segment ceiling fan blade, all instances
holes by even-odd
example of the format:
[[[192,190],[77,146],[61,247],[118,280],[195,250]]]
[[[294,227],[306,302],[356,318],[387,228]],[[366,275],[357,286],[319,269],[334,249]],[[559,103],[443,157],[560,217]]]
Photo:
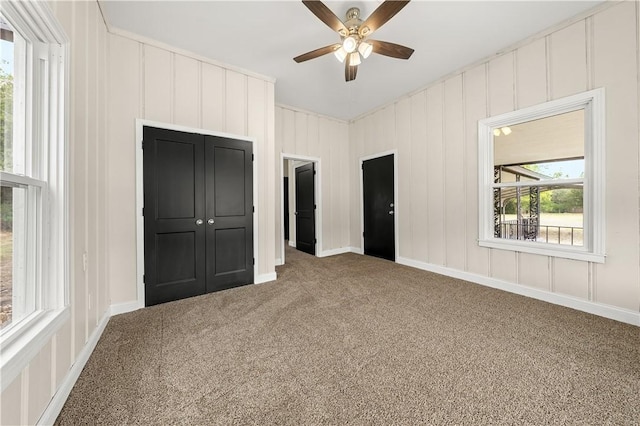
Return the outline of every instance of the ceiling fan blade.
[[[345,81],[348,82],[354,80],[355,80],[357,73],[358,66],[357,65],[353,65],[353,67],[350,63],[350,55],[348,55],[345,60]]]
[[[328,26],[335,31],[339,33],[343,37],[347,36],[349,31],[341,20],[325,5],[321,1],[313,0],[302,0],[303,4],[317,17]]]
[[[403,1],[397,0],[386,0],[371,14],[359,28],[359,36],[364,37],[368,36],[383,25],[399,12],[403,8],[408,4],[410,0]]]
[[[389,42],[374,40],[369,40],[366,41],[372,45],[372,51],[375,53],[395,58],[402,59],[409,59],[412,54],[413,54],[414,50],[405,46]]]
[[[341,47],[341,44],[338,43],[323,47],[322,47],[298,56],[293,59],[298,63],[313,59],[333,52]]]

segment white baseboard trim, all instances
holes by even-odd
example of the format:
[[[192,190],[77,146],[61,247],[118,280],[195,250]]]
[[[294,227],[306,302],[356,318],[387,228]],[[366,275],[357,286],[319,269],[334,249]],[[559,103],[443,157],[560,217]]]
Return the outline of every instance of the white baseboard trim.
[[[258,275],[255,279],[255,284],[260,284],[272,281],[274,281],[278,278],[276,272],[271,272],[273,273],[262,274]]]
[[[144,308],[144,303],[140,303],[137,301],[132,301],[130,302],[126,302],[122,303],[114,304],[110,306],[110,315],[112,316],[130,312],[143,308]]]
[[[291,241],[290,239],[289,244],[289,246],[292,247],[294,247],[295,249],[296,245],[295,241]]]
[[[408,266],[471,282],[544,301],[626,323],[633,325],[640,326],[640,312],[636,312],[612,306],[589,301],[570,296],[516,284],[460,270],[399,257],[397,263]]]
[[[110,311],[108,310],[104,315],[93,332],[90,337],[61,383],[53,397],[37,423],[39,425],[53,425],[61,411],[83,369],[96,346],[110,318]]]
[[[345,247],[341,248],[333,249],[323,251],[317,255],[319,256],[317,257],[325,257],[337,255],[351,252],[352,247]]]
[[[275,260],[275,266],[282,266],[283,264],[282,259],[278,258],[276,259]]]
[[[363,255],[364,254],[362,249],[358,247],[349,247],[349,251],[352,253]]]

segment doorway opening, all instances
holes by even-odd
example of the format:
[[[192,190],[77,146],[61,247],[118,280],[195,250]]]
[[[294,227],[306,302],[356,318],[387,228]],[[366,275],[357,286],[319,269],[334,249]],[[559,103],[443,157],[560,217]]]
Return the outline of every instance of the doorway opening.
[[[280,164],[281,171],[280,176],[280,186],[281,190],[279,227],[280,231],[278,241],[280,257],[276,261],[276,265],[285,265],[285,244],[316,256],[321,253],[322,243],[322,213],[321,174],[321,158],[281,153]],[[301,191],[302,197],[296,197],[296,186]],[[304,205],[299,205],[301,200]],[[299,248],[297,243],[301,243]]]

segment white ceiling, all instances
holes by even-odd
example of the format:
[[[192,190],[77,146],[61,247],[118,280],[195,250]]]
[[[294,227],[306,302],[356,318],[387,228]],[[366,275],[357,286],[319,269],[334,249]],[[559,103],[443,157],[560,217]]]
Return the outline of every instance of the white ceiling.
[[[291,59],[298,55],[339,41],[339,36],[319,20],[299,1],[124,1],[100,0],[109,26],[141,35],[228,64],[268,76],[276,79],[276,102],[342,119],[350,119],[426,85],[448,74],[593,7],[603,1],[413,1],[374,34],[372,38],[402,44],[416,50],[408,62],[373,54],[360,65],[356,81],[344,82],[344,66],[331,54],[299,64]],[[381,1],[326,1],[326,5],[343,21],[347,8],[358,6],[365,20]]]

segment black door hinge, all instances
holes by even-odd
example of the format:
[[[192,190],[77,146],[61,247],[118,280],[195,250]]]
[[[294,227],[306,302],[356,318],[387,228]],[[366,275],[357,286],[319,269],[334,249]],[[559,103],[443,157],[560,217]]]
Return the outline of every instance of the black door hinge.
[[[317,244],[317,239],[314,239],[314,244]]]
[[[252,265],[255,265],[255,258],[253,258],[252,261]]]
[[[145,146],[145,142],[143,139],[142,144],[142,148],[144,151]]]
[[[146,281],[146,275],[143,274],[143,283],[147,282]]]
[[[255,213],[255,206],[252,206],[252,212]]]
[[[145,213],[144,206],[142,209],[142,215],[144,218]]]
[[[255,160],[254,155],[253,153],[252,155],[252,161],[254,161]]]
[[[362,234],[363,238],[365,235],[364,231]]]
[[[317,207],[314,203],[314,210],[318,208]]]

